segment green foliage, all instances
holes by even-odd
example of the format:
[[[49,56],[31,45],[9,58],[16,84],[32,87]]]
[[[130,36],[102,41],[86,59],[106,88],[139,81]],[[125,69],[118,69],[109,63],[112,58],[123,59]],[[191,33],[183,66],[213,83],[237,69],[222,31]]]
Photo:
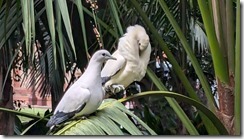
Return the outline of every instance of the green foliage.
[[[105,99],[104,101],[98,109],[98,111],[93,115],[89,116],[85,119],[80,119],[72,120],[68,122],[63,125],[65,127],[59,127],[62,128],[57,130],[59,131],[55,131],[54,135],[144,135],[156,135],[156,133],[151,129],[142,121],[135,115],[127,109],[121,103],[114,99]]]
[[[227,130],[226,129],[219,119],[217,118],[215,114],[200,102],[197,101],[191,98],[177,93],[164,91],[150,91],[148,92],[141,93],[125,98],[127,99],[122,99],[120,100],[121,102],[130,100],[130,99],[134,98],[138,98],[146,96],[155,95],[159,96],[160,95],[167,97],[171,97],[179,101],[187,102],[188,103],[195,107],[199,110],[211,121],[212,125],[214,125],[218,131],[219,133],[224,135],[228,134]]]
[[[212,21],[213,20],[209,20],[210,10],[207,6],[207,3],[204,1],[198,0],[199,7],[201,11],[205,27],[209,42],[212,55],[213,63],[214,63],[215,73],[217,77],[221,79],[221,81],[225,82],[225,83],[229,82],[228,70],[227,65],[224,58],[224,54],[223,52],[224,50],[220,48],[222,46],[219,46],[215,30],[214,25]]]
[[[89,59],[90,54],[100,48],[98,39],[93,31],[93,27],[97,27],[99,31],[100,39],[104,44],[103,48],[113,51],[114,50],[119,37],[123,35],[126,27],[133,24],[140,24],[144,26],[150,37],[153,50],[150,63],[153,63],[154,56],[162,50],[166,53],[167,59],[173,67],[170,72],[172,78],[170,84],[174,91],[180,93],[164,92],[165,99],[160,100],[157,105],[164,104],[161,108],[166,109],[159,112],[149,106],[145,106],[141,109],[144,115],[140,119],[115,100],[106,101],[100,108],[95,116],[91,116],[84,120],[72,121],[56,133],[60,134],[99,134],[103,135],[110,134],[156,134],[147,126],[149,126],[159,134],[177,134],[179,130],[177,124],[187,129],[186,134],[196,135],[201,134],[227,134],[226,130],[223,125],[216,116],[214,112],[217,107],[211,93],[210,86],[215,79],[215,74],[222,82],[229,83],[229,73],[233,72],[235,79],[235,128],[236,134],[240,134],[240,97],[240,37],[240,1],[230,1],[226,2],[226,9],[221,6],[221,1],[215,1],[219,4],[214,5],[211,0],[205,1],[185,1],[188,6],[186,25],[190,24],[188,19],[194,18],[193,22],[197,23],[206,34],[208,38],[208,43],[210,47],[210,52],[207,51],[205,55],[200,54],[191,49],[195,47],[194,34],[190,34],[188,26],[185,33],[181,28],[181,8],[182,0],[163,0],[157,1],[149,0],[124,0],[120,1],[116,0],[98,1],[98,9],[91,9],[89,4],[79,0],[73,1],[60,0],[56,1],[44,0],[31,0],[29,1],[0,1],[0,28],[3,32],[0,32],[0,65],[7,71],[3,81],[4,86],[10,73],[18,58],[18,50],[22,51],[22,65],[26,71],[31,66],[33,67],[30,73],[33,77],[28,85],[35,83],[40,85],[40,93],[42,97],[47,97],[51,92],[53,105],[57,104],[63,93],[64,77],[67,72],[74,73],[76,68],[84,69]],[[0,110],[32,118],[30,122],[22,124],[17,116],[15,120],[16,125],[14,130],[16,134],[44,134],[47,130],[44,123],[48,120],[47,118],[1,108]],[[153,74],[153,70],[148,68],[146,78],[156,86],[153,90],[167,90],[167,84],[161,81]],[[196,79],[200,79],[202,87],[199,88],[207,99],[207,106],[205,106],[196,94],[196,90],[194,83]],[[190,104],[190,108],[195,107],[200,111],[193,112],[193,119],[185,110],[181,103],[178,104],[178,100],[183,100]],[[220,19],[224,22],[218,22],[219,30],[215,30],[214,18]],[[41,47],[32,47],[37,39],[40,43]],[[135,125],[133,118],[142,125],[142,129]],[[131,97],[147,97],[143,93]],[[170,113],[166,119],[161,120],[166,113]],[[188,59],[184,61],[183,53],[186,53]],[[37,56],[34,55],[34,49],[38,50]],[[222,13],[226,13],[226,17],[220,17]],[[152,97],[159,92],[151,92]],[[45,129],[38,133],[38,128]],[[72,74],[72,79],[69,84],[75,80]],[[236,14],[231,11],[236,8]],[[164,126],[161,122],[170,124]],[[226,26],[219,24],[226,22]],[[233,29],[236,21],[236,30]],[[148,86],[146,90],[152,90]],[[168,101],[165,104],[161,101]],[[185,62],[188,66],[183,66]],[[212,9],[216,9],[215,13]]]
[[[171,107],[173,108],[175,112],[186,128],[191,135],[198,135],[198,132],[191,122],[190,120],[185,113],[178,103],[177,103],[175,99],[173,98],[166,97],[166,99]],[[163,90],[165,91],[166,89],[162,83],[149,68],[147,71],[147,73],[151,78],[153,82],[157,87],[159,90],[163,91]]]
[[[240,22],[240,1],[237,1],[236,19],[236,33],[235,52],[235,101],[234,99],[235,105],[235,112],[234,110],[235,116],[235,133],[236,135],[240,135],[241,133],[241,99],[241,65],[240,61],[241,57],[241,46],[240,42],[241,42],[240,38],[241,32],[240,34],[241,27]]]
[[[48,130],[48,128],[46,126],[47,121],[50,116],[50,114],[49,110],[46,110],[43,116],[40,116],[39,112],[37,113],[33,113],[33,111],[29,111],[23,112],[20,110],[20,111],[3,108],[0,108],[0,111],[5,112],[11,113],[15,115],[15,119],[14,132],[16,135],[44,135]],[[27,117],[31,120],[25,121],[26,120],[21,121],[20,116],[25,117]],[[28,109],[32,109],[30,108],[25,108]]]

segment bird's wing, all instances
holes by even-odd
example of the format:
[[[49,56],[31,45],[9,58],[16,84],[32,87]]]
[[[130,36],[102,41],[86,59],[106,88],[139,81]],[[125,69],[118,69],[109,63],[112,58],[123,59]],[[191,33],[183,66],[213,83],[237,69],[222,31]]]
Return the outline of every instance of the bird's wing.
[[[78,85],[78,83],[75,84],[69,88],[59,103],[55,111],[69,112],[78,111],[82,105],[83,105],[89,100],[91,93],[90,95],[90,91],[86,88],[83,88],[82,85]]]
[[[85,106],[90,97],[90,91],[87,89],[77,85],[72,85],[67,91],[57,106],[54,112],[54,114],[49,121],[48,120],[47,126],[50,127],[53,125],[57,125],[57,124],[61,123],[66,120],[73,116],[77,113],[81,111]]]
[[[101,77],[102,79],[102,87],[109,79],[110,81],[111,77]]]
[[[107,61],[103,68],[101,72],[101,76],[102,78],[105,77],[110,77],[116,74],[121,69],[125,66],[126,62],[126,59],[121,55],[120,55],[119,51],[116,50],[116,51],[111,55],[117,59],[118,60],[111,60]]]

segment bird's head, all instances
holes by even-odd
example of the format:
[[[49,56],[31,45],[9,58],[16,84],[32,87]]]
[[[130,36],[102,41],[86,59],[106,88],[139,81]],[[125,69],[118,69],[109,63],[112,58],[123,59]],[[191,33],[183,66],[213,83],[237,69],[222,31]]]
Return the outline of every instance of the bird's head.
[[[94,54],[92,58],[95,60],[100,62],[103,63],[107,60],[112,59],[112,60],[116,60],[116,58],[111,55],[110,52],[106,51],[108,50],[103,49],[101,50],[99,50],[95,53]]]
[[[144,51],[148,46],[150,42],[149,40],[149,36],[146,34],[142,34],[140,35],[139,33],[138,42],[139,50],[142,51]]]
[[[140,25],[133,25],[135,26],[130,26],[127,28],[127,32],[135,35],[133,35],[134,37],[135,40],[136,38],[139,48],[140,52],[141,51],[145,50],[148,46],[150,42],[149,37],[147,34],[145,28]]]

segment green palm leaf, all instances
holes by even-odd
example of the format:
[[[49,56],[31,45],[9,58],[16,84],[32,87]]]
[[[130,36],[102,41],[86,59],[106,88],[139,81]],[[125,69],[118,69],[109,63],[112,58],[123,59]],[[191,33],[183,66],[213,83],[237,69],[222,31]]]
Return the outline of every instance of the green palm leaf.
[[[129,119],[132,118],[136,119],[137,124],[141,124],[140,125],[147,130],[148,134],[155,135],[157,134],[151,129],[142,121],[135,115],[127,109],[126,110],[125,106],[118,101],[114,99],[105,99],[104,101],[98,109],[98,110],[95,115],[96,116],[90,116],[86,118],[88,119],[82,120],[84,119],[75,120],[68,122],[65,123],[64,128],[63,126],[61,130],[55,131],[54,135],[123,135],[127,134],[134,135],[142,135],[146,133],[144,132],[143,132],[136,126],[134,122]]]
[[[188,103],[193,106],[197,108],[199,110],[205,115],[208,117],[208,118],[213,124],[221,135],[222,134],[228,135],[228,133],[226,129],[219,119],[218,119],[214,113],[205,106],[199,102],[191,98],[177,93],[165,91],[147,91],[149,92],[144,92],[128,97],[124,99],[120,99],[119,101],[122,102],[124,102],[134,98],[138,98],[148,96],[161,96],[173,98],[179,101],[182,101]]]
[[[241,57],[241,46],[240,41],[241,43],[240,36],[240,26],[241,28],[240,21],[240,1],[237,1],[236,19],[236,43],[235,41],[236,47],[235,45],[236,49],[235,61],[236,62],[235,67],[235,100],[234,99],[235,104],[233,105],[235,105],[234,110],[235,108],[235,133],[236,135],[240,135],[241,133],[241,99],[241,65],[240,61]]]

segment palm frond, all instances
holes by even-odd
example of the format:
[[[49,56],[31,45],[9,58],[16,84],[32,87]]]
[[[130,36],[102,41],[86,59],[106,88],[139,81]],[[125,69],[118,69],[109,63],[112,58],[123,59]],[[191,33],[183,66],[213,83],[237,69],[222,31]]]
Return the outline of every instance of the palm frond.
[[[83,119],[71,121],[66,123],[64,127],[57,131],[55,131],[54,135],[144,135],[156,135],[156,133],[151,129],[142,121],[135,115],[127,109],[126,110],[125,106],[118,101],[114,99],[105,99],[104,101],[98,109],[95,115],[96,116],[90,116],[86,118],[88,119],[83,120]],[[131,120],[132,117],[135,120]],[[140,129],[139,127],[138,125],[140,125]]]
[[[177,93],[164,91],[151,91],[147,92],[143,92],[123,99],[118,100],[121,102],[127,101],[134,98],[138,98],[148,96],[157,96],[161,95],[167,97],[173,98],[177,100],[178,101],[183,101],[188,103],[195,107],[202,112],[202,114],[206,115],[214,126],[216,127],[220,134],[228,134],[228,132],[224,126],[215,114],[205,106],[199,102],[194,99],[191,98]],[[214,127],[209,127],[213,130],[216,130],[212,128]],[[208,124],[207,126],[209,126]]]

